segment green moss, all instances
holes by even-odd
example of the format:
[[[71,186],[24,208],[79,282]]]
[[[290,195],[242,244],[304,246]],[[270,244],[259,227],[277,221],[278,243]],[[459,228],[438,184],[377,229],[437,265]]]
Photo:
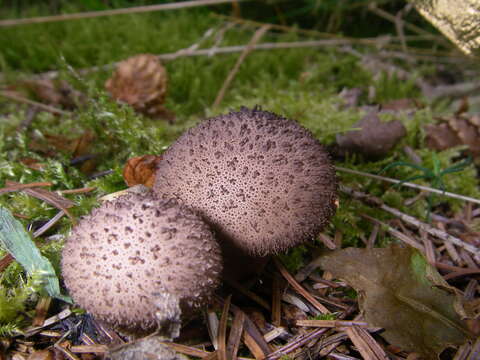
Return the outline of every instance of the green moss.
[[[320,314],[316,316],[310,317],[309,316],[309,320],[336,320],[337,318],[337,314],[333,313],[328,313],[330,314]]]
[[[287,269],[292,273],[296,273],[304,264],[305,256],[308,251],[305,246],[297,246],[297,247],[290,249],[287,253],[278,255],[280,259]]]

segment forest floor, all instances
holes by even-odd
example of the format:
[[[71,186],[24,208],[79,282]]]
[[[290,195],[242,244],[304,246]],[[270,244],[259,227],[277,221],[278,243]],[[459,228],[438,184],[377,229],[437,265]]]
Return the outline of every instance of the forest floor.
[[[96,321],[81,309],[59,299],[61,293],[48,291],[45,276],[35,263],[34,249],[27,253],[3,229],[19,221],[21,234],[27,230],[61,282],[60,258],[63,244],[75,221],[99,204],[101,197],[126,189],[126,175],[137,180],[128,182],[148,185],[154,175],[146,166],[124,170],[129,159],[151,155],[161,162],[161,154],[182,133],[205,118],[255,105],[299,122],[326,146],[336,167],[340,185],[337,211],[330,224],[316,239],[273,258],[262,273],[244,283],[227,282],[218,292],[215,304],[184,325],[181,336],[168,345],[177,352],[193,358],[322,359],[480,359],[480,193],[477,168],[480,151],[480,111],[478,59],[468,58],[411,10],[403,17],[403,32],[390,19],[396,15],[389,6],[370,7],[366,5],[327,17],[330,28],[301,27],[282,12],[282,5],[247,2],[236,6],[226,5],[1,27],[0,47],[0,205],[4,215],[0,217],[0,316],[1,358],[30,359],[92,359],[118,356],[111,349],[130,340]],[[168,88],[160,115],[153,119],[114,99],[104,86],[119,62],[139,54],[155,54],[168,73]],[[373,24],[368,36],[349,35],[340,22],[352,19]],[[45,9],[32,6],[21,17],[49,15]],[[271,19],[251,16],[257,7],[275,14]],[[1,18],[13,18],[16,14],[3,10]]]

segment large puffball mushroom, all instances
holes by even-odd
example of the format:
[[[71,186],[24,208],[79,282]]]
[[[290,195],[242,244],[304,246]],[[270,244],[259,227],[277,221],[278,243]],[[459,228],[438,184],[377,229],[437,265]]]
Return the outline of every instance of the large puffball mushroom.
[[[73,230],[65,245],[62,255],[62,269],[65,282],[70,294],[76,303],[98,318],[119,328],[130,331],[155,329],[156,325],[166,321],[161,312],[165,309],[169,309],[177,303],[184,314],[206,304],[219,282],[222,265],[221,252],[218,244],[209,228],[202,219],[186,207],[173,200],[160,200],[153,194],[138,194],[132,193],[107,201],[89,215],[83,218]],[[162,299],[171,301],[171,304],[162,304]]]
[[[237,251],[252,255],[266,255],[282,251],[306,241],[319,233],[335,212],[337,182],[334,169],[324,148],[310,132],[294,121],[257,108],[251,109],[243,108],[239,111],[207,119],[185,133],[164,153],[158,166],[154,190],[165,197],[174,197],[195,210],[213,227],[227,252],[233,254]]]

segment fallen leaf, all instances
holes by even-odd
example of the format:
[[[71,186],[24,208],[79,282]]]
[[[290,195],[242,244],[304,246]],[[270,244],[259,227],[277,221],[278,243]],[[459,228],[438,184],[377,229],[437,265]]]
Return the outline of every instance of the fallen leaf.
[[[65,80],[40,79],[38,80],[34,80],[24,81],[22,84],[41,102],[52,106],[65,108],[68,109],[74,109],[80,105],[84,105],[86,102],[86,96],[81,92],[75,89]]]
[[[388,248],[365,249],[351,248],[336,251],[324,257],[321,262],[323,268],[345,281],[359,292],[359,304],[366,320],[372,326],[385,328],[383,335],[388,342],[405,350],[421,353],[426,359],[436,359],[438,354],[447,346],[463,344],[472,335],[461,320],[459,312],[463,313],[459,297],[453,288],[448,285],[435,268],[429,265],[424,257],[414,249],[392,246]]]
[[[429,148],[440,151],[443,150],[460,145],[467,145],[471,153],[474,157],[478,157],[480,154],[480,116],[476,115],[466,115],[456,115],[448,119],[443,119],[443,121],[438,124],[434,125],[431,124],[425,125],[426,139],[426,143]]]
[[[404,111],[415,110],[422,106],[414,99],[405,98],[401,99],[392,100],[386,103],[382,104],[381,105],[381,111],[390,111],[395,112]]]
[[[343,135],[337,135],[336,139],[340,149],[346,152],[361,153],[368,157],[380,157],[386,155],[396,144],[400,139],[406,135],[406,130],[404,126],[400,121],[396,120],[385,122],[380,121],[377,111],[371,111],[357,123],[353,125],[353,128],[360,128],[360,130],[350,131]]]
[[[161,160],[161,156],[149,155],[143,155],[145,156],[134,157],[128,160],[123,170],[123,176],[126,183],[129,187],[140,184],[152,188],[155,180],[155,175],[159,161]]]

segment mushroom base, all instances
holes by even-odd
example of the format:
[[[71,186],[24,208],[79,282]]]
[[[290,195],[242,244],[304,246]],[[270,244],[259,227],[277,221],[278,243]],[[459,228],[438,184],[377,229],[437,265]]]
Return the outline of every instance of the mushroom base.
[[[224,260],[224,265],[222,275],[223,279],[232,280],[238,282],[244,282],[256,277],[262,272],[270,259],[270,256],[253,256],[225,241],[221,241],[221,247]]]

